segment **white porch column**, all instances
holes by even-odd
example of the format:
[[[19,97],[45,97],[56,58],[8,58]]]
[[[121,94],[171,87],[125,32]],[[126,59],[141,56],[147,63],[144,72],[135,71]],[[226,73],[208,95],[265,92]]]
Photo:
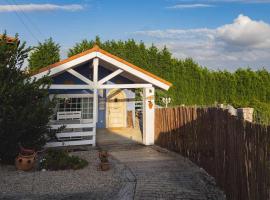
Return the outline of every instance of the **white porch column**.
[[[93,119],[94,123],[97,123],[98,111],[98,90],[97,92],[98,84],[98,68],[99,62],[98,58],[94,58],[93,61],[93,81],[94,85],[93,90]]]
[[[94,58],[93,61],[93,87],[94,85],[93,90],[93,117],[94,129],[93,127],[95,134],[96,132],[96,127],[98,119],[98,90],[97,92],[98,84],[98,68],[99,62],[98,58]],[[95,144],[96,142],[96,137],[95,139]]]
[[[154,126],[155,120],[154,122],[155,112],[155,104],[154,97],[155,99],[154,93],[155,95],[155,89],[152,87],[148,88],[144,88],[143,91],[143,143],[146,145],[153,145],[154,143]]]

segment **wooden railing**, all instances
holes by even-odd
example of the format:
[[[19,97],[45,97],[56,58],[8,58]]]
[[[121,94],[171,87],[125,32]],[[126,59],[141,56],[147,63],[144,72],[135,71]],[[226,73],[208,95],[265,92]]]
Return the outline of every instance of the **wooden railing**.
[[[141,101],[135,101],[135,110],[138,112],[142,112],[143,108],[143,102]]]
[[[55,130],[59,129],[60,127],[64,126],[64,129],[60,131],[62,132],[56,133],[56,141],[51,141],[46,144],[46,147],[54,147],[65,146],[86,145],[90,145],[95,146],[96,142],[96,128],[94,124],[95,123],[79,123],[77,124],[57,124],[51,125],[51,128]]]

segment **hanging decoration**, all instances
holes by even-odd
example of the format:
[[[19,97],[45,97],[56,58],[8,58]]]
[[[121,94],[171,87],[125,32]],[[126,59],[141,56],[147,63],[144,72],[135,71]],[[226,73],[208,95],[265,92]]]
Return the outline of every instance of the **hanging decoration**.
[[[152,109],[153,105],[152,101],[150,101],[152,100],[148,101],[148,105],[149,109]]]

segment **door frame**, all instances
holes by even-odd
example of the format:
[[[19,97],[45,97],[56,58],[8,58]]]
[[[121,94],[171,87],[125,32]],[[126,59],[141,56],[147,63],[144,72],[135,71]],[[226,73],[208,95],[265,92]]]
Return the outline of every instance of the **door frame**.
[[[109,107],[108,96],[112,93],[118,91],[123,94],[124,99],[126,99],[126,92],[125,94],[124,90],[118,89],[112,89],[108,91],[106,97],[106,128],[119,128],[117,127],[109,127]],[[124,126],[123,128],[127,127],[127,102],[125,101],[123,102],[124,106],[124,118],[123,116],[124,122]],[[123,127],[118,127],[121,128]]]

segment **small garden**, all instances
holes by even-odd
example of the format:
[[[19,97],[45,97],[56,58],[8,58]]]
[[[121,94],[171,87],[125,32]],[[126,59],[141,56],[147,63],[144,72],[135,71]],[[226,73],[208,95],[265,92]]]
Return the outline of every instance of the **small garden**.
[[[88,164],[88,162],[87,161],[83,159],[73,155],[69,155],[68,151],[62,150],[48,150],[41,160],[40,159],[40,164],[39,168],[42,170],[61,170],[72,169],[74,170],[81,169],[87,166]]]

